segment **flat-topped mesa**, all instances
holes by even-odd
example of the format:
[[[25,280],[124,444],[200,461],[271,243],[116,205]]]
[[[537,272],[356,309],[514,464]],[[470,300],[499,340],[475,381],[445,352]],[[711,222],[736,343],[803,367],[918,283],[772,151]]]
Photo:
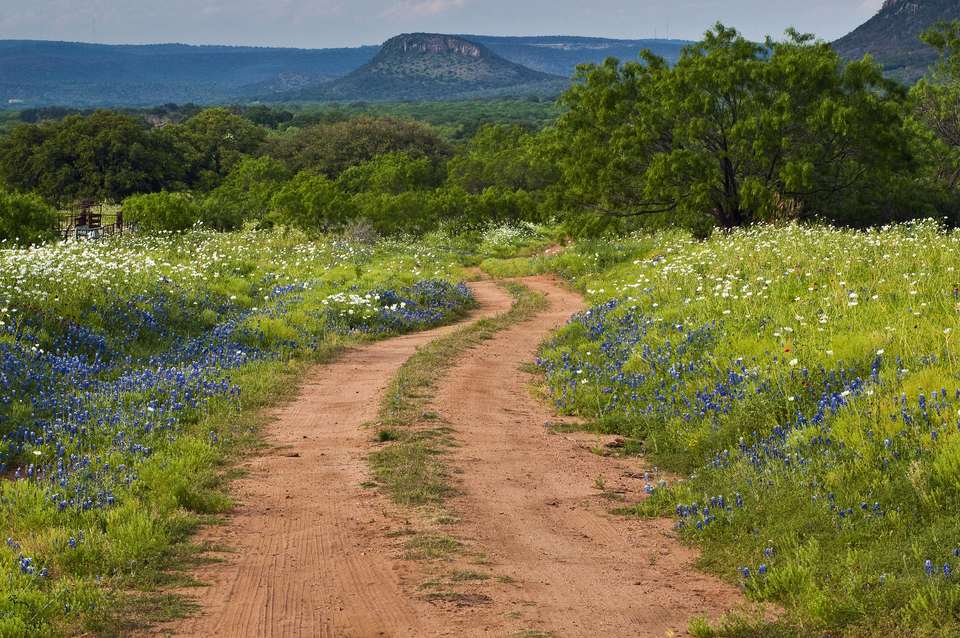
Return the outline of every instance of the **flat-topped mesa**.
[[[543,93],[555,95],[568,86],[568,79],[531,69],[501,57],[483,44],[456,35],[409,33],[394,37],[384,43],[375,57],[368,63],[344,77],[300,93],[303,98],[325,101],[356,100],[409,100],[465,98],[470,97]]]
[[[446,35],[414,33],[397,36],[385,42],[381,48],[381,53],[389,54],[397,51],[405,53],[411,52],[431,54],[441,54],[450,53],[475,58],[483,57],[484,50],[478,45],[458,37]]]

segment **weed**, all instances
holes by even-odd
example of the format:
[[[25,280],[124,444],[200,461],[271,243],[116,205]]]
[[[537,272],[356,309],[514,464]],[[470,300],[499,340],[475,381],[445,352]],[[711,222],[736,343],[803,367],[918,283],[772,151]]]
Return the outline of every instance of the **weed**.
[[[429,533],[421,533],[410,537],[404,544],[404,558],[410,560],[435,560],[445,558],[461,549],[461,543],[455,538],[441,534]]]
[[[456,582],[469,581],[481,581],[489,579],[490,577],[487,573],[471,570],[459,570],[452,573],[449,580]]]

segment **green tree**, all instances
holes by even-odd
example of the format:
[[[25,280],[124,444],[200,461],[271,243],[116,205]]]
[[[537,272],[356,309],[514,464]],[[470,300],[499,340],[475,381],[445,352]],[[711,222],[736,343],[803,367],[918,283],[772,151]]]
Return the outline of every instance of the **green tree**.
[[[10,193],[0,190],[0,245],[17,245],[24,246],[38,244],[57,237],[57,212],[37,195],[29,194]]]
[[[918,82],[911,91],[917,118],[926,128],[931,138],[925,150],[925,157],[930,159],[933,172],[938,181],[950,191],[956,193],[960,190],[960,21],[940,24],[923,34],[922,39],[938,51],[940,58],[931,76]]]
[[[177,126],[164,129],[165,134],[181,153],[187,168],[187,178],[191,186],[204,190],[212,189],[246,156],[253,155],[265,140],[266,134],[264,129],[224,108],[212,108],[204,110]]]
[[[378,232],[387,234],[400,232],[421,233],[434,228],[439,220],[440,213],[434,191],[421,190],[395,193],[368,191],[352,196],[351,202],[355,208],[355,214],[358,218],[368,221]]]
[[[406,152],[394,152],[378,156],[373,159],[349,168],[340,175],[337,181],[340,187],[346,192],[354,194],[364,191],[393,194],[409,191],[421,190],[436,187],[441,181],[438,168],[433,160],[427,157],[415,157]]]
[[[228,175],[222,184],[209,193],[202,202],[202,220],[205,225],[220,230],[230,230],[238,228],[246,221],[262,222],[267,219],[273,197],[291,177],[289,170],[280,162],[268,157],[243,159]]]
[[[538,201],[534,194],[523,190],[512,190],[493,186],[485,189],[479,194],[471,195],[466,199],[464,209],[465,220],[470,223],[478,225],[494,221],[538,221]]]
[[[910,174],[915,168],[903,115],[904,91],[884,78],[880,68],[868,59],[846,64],[826,44],[790,30],[785,41],[750,42],[733,30],[718,24],[702,41],[686,48],[674,68],[647,51],[639,62],[620,64],[614,58],[603,64],[581,67],[575,85],[561,100],[568,110],[559,120],[556,140],[567,202],[613,216],[665,215],[678,220],[707,214],[720,226],[731,227],[781,216],[820,215],[847,222],[860,222],[892,215],[889,186],[898,174]]]
[[[339,189],[335,183],[325,176],[302,171],[280,189],[272,199],[270,220],[276,223],[298,227],[306,230],[323,231],[342,227],[357,216],[356,206],[351,202],[350,198]]]
[[[555,162],[540,152],[542,139],[515,125],[488,124],[481,127],[466,145],[464,149],[450,160],[447,167],[449,183],[473,194],[478,194],[491,187],[513,190],[538,191],[548,187],[559,180]]]
[[[142,120],[116,112],[101,110],[88,116],[72,115],[60,121],[46,121],[35,125],[25,124],[15,128],[0,147],[0,177],[11,188],[26,192],[36,192],[49,202],[60,205],[82,198],[116,202],[133,193],[153,191],[176,183],[181,176],[178,159],[172,146],[149,130]]]
[[[263,152],[284,162],[294,171],[306,170],[319,171],[334,179],[346,169],[388,153],[405,152],[414,157],[426,157],[436,161],[441,161],[447,158],[450,152],[449,146],[432,128],[417,122],[388,118],[358,117],[349,120],[313,126],[271,138],[264,145]]]
[[[242,111],[242,116],[259,126],[275,129],[292,121],[295,115],[289,111],[273,108],[263,105],[259,105],[246,108]]]
[[[158,192],[131,196],[123,201],[123,209],[126,222],[136,226],[138,230],[147,232],[166,231],[180,231],[189,229],[200,220],[200,208],[189,193],[170,192],[162,191]]]

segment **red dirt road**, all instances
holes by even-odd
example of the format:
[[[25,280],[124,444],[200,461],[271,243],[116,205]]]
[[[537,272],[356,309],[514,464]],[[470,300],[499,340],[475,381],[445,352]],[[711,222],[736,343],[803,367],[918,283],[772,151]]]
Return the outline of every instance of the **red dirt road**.
[[[523,283],[549,296],[550,309],[534,319],[506,331],[469,353],[438,388],[434,408],[456,431],[461,445],[452,462],[461,469],[460,496],[452,507],[463,519],[454,536],[467,536],[486,549],[495,566],[515,580],[518,586],[490,596],[519,620],[513,626],[564,637],[657,637],[685,635],[689,618],[700,615],[715,617],[743,602],[739,590],[692,569],[696,554],[670,536],[670,521],[632,520],[606,513],[614,504],[596,486],[631,500],[640,500],[644,485],[642,461],[610,459],[589,450],[603,445],[594,434],[552,434],[544,423],[555,419],[547,406],[530,399],[531,376],[520,370],[522,364],[534,360],[537,347],[547,333],[583,307],[579,297],[546,278],[528,278]]]
[[[472,595],[455,604],[430,602],[420,588],[426,567],[403,558],[388,533],[409,526],[416,515],[396,509],[383,494],[360,486],[370,477],[366,458],[373,446],[371,431],[362,425],[375,418],[383,390],[396,370],[421,346],[455,328],[448,327],[351,349],[334,363],[315,368],[292,403],[278,410],[267,431],[273,451],[248,463],[249,475],[235,484],[239,505],[225,525],[208,529],[200,539],[236,550],[194,574],[209,586],[198,591],[199,614],[153,633],[178,636],[246,638],[342,638],[464,636],[680,636],[693,615],[716,615],[743,602],[737,589],[692,570],[693,553],[670,536],[668,522],[627,520],[606,514],[611,502],[601,497],[597,479],[629,496],[640,494],[642,463],[605,458],[589,452],[597,437],[551,433],[544,426],[551,412],[530,397],[530,377],[518,368],[533,359],[538,342],[582,306],[578,297],[547,278],[529,278],[524,283],[549,295],[550,308],[535,318],[504,331],[466,354],[438,386],[433,408],[453,427],[459,444],[449,462],[462,470],[456,481],[461,493],[448,506],[459,518],[441,530],[486,553],[482,568],[499,577],[461,585]],[[490,282],[472,284],[481,307],[474,317],[496,315],[510,307],[510,296]]]

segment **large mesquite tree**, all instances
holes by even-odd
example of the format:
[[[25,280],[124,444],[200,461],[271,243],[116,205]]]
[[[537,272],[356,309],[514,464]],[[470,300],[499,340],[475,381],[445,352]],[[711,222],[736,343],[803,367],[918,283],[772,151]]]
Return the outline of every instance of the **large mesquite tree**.
[[[632,216],[651,214],[710,215],[719,226],[734,227],[762,219],[815,214],[851,222],[891,204],[885,198],[891,184],[914,170],[903,112],[904,90],[884,79],[880,68],[867,59],[845,65],[827,44],[790,30],[785,41],[750,42],[733,30],[718,24],[702,41],[687,48],[675,66],[646,51],[638,62],[620,63],[616,60],[581,67],[576,83],[562,99],[568,110],[558,122],[559,157],[568,203],[607,215]]]

